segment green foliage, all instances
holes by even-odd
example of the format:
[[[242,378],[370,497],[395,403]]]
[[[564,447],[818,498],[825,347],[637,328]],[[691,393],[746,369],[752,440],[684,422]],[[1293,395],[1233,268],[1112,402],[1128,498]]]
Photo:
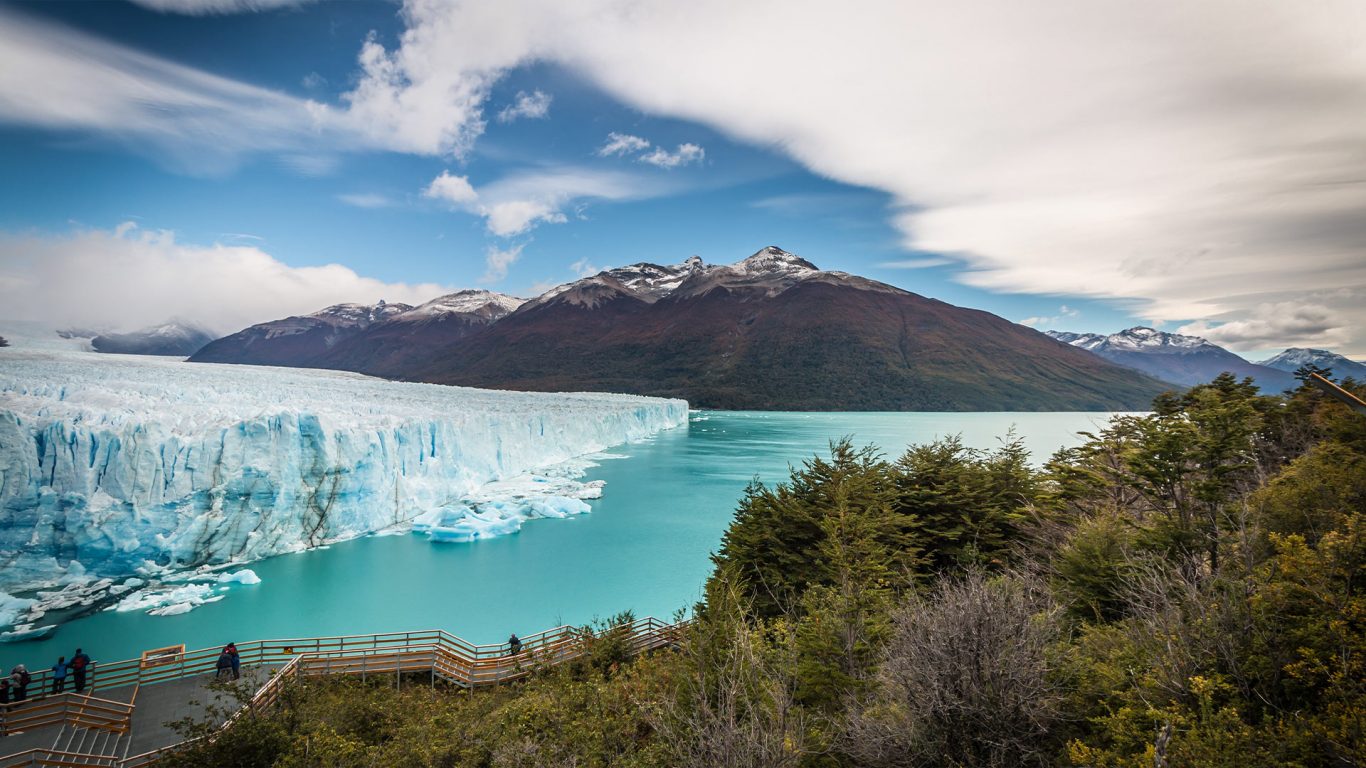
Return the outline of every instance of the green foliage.
[[[676,651],[631,658],[624,614],[585,630],[588,653],[520,683],[471,693],[435,686],[315,679],[285,693],[280,706],[174,758],[173,765],[310,766],[1007,766],[1333,768],[1366,764],[1366,421],[1307,385],[1283,397],[1261,396],[1249,382],[1222,376],[1207,385],[1159,398],[1151,415],[1123,417],[1035,470],[1012,435],[995,451],[968,450],[955,437],[911,448],[894,461],[843,440],[793,470],[786,484],[749,486],[714,560],[717,568]]]

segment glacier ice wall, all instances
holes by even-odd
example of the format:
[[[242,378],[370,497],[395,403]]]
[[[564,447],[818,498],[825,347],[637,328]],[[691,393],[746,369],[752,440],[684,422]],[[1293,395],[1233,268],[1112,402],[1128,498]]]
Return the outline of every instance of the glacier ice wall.
[[[141,357],[8,349],[0,359],[0,590],[13,592],[85,574],[87,578],[114,578],[161,568],[177,569],[260,558],[366,534],[460,507],[461,500],[487,484],[686,423],[686,402],[624,395],[518,393],[392,382],[338,372],[186,363]]]

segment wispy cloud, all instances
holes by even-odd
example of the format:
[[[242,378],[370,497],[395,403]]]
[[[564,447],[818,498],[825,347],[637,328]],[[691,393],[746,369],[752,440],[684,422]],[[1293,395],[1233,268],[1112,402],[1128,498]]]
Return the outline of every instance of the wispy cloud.
[[[671,169],[684,165],[699,162],[705,157],[705,151],[701,146],[691,143],[685,143],[678,145],[675,151],[671,152],[662,147],[652,145],[651,141],[639,136],[610,131],[604,144],[596,152],[601,157],[634,156],[637,161],[667,169]]]
[[[1295,346],[1318,346],[1333,347],[1347,342],[1349,338],[1347,320],[1339,311],[1317,303],[1277,302],[1259,305],[1244,319],[1223,322],[1197,321],[1183,326],[1179,329],[1180,333],[1204,337],[1215,343],[1236,350],[1249,350]]]
[[[518,170],[477,189],[464,177],[455,177],[446,172],[434,179],[424,193],[428,197],[442,200],[453,208],[483,216],[489,233],[502,237],[521,235],[542,224],[568,222],[566,209],[579,207],[591,201],[617,201],[649,198],[666,192],[676,187],[629,173],[571,166]]]
[[[1366,60],[1358,55],[1359,1],[1323,0],[1310,13],[1276,0],[1195,4],[1173,0],[1097,4],[1081,0],[1020,4],[966,0],[947,9],[931,0],[872,0],[850,15],[834,0],[794,4],[775,15],[766,4],[705,0],[684,4],[622,4],[608,0],[511,0],[496,11],[452,0],[413,0],[404,9],[409,30],[393,60],[418,77],[406,91],[445,95],[461,67],[474,87],[492,68],[539,60],[566,66],[644,113],[707,123],[742,141],[779,148],[818,174],[888,193],[908,250],[961,254],[962,281],[991,290],[1123,299],[1155,321],[1255,314],[1268,291],[1309,293],[1337,286],[1366,287],[1365,184],[1342,182],[1366,178],[1366,143],[1360,141],[1359,116],[1366,112]],[[757,39],[778,39],[811,55],[778,58]],[[1366,307],[1349,310],[1348,326],[1366,329]],[[1077,72],[1093,72],[1097,87],[1077,88]],[[898,74],[894,77],[848,78],[849,71]],[[441,73],[434,88],[426,73]]]
[[[274,10],[281,8],[304,5],[317,0],[129,0],[137,4],[156,11],[189,15],[223,15]]]
[[[484,283],[495,283],[505,278],[511,265],[518,260],[526,243],[521,243],[505,248],[500,248],[493,246],[488,247],[486,251],[486,271],[480,280]]]
[[[1037,328],[1044,329],[1052,328],[1064,320],[1076,318],[1080,315],[1079,310],[1070,307],[1066,305],[1060,305],[1057,315],[1051,316],[1035,316],[1026,318],[1019,321],[1020,324]]]
[[[391,197],[377,193],[349,193],[337,195],[337,198],[342,202],[355,207],[370,209],[376,209],[392,207],[397,204]]]
[[[641,155],[638,159],[642,162],[666,169],[672,169],[684,165],[701,162],[705,155],[704,149],[698,145],[690,143],[679,144],[675,152],[670,152],[660,147],[655,147],[651,152]]]
[[[500,110],[497,115],[497,120],[502,123],[509,123],[521,118],[542,119],[548,117],[552,96],[539,90],[529,93],[518,91],[513,103]]]
[[[190,318],[220,332],[232,332],[250,324],[313,311],[334,303],[385,300],[417,304],[454,289],[445,285],[393,283],[363,276],[340,264],[306,267],[291,266],[254,245],[224,242],[203,245],[183,243],[169,230],[145,230],[128,221],[113,229],[79,229],[56,235],[0,233],[0,315],[7,319],[91,326],[137,328],[178,316]]]
[[[912,270],[929,268],[947,265],[953,263],[950,259],[942,257],[926,257],[921,258],[898,260],[882,262],[877,265],[882,268]]]
[[[642,137],[615,132],[610,132],[605,143],[597,150],[597,154],[604,157],[617,156],[637,153],[650,147],[650,142]]]

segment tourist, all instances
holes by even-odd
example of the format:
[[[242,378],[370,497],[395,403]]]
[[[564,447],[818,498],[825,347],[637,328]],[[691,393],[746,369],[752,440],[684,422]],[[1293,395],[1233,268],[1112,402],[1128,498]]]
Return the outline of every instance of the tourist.
[[[65,657],[59,657],[58,662],[51,668],[52,674],[52,693],[56,694],[64,692],[66,678],[68,673],[69,667]]]
[[[218,658],[216,664],[216,680],[223,680],[231,674],[232,664],[231,655],[225,646]]]
[[[74,678],[74,685],[76,693],[83,693],[86,686],[86,681],[87,669],[91,663],[89,656],[85,654],[81,648],[77,648],[74,653],[70,663],[70,667]]]
[[[25,700],[27,696],[27,687],[31,680],[31,676],[24,664],[18,664],[13,668],[10,676],[11,686],[13,693],[13,701],[20,702]]]
[[[225,652],[229,655],[231,664],[232,678],[234,680],[240,679],[240,655],[235,643],[230,642],[225,648]]]
[[[513,632],[507,641],[510,648],[510,655],[516,655],[520,653],[522,646],[520,639]]]

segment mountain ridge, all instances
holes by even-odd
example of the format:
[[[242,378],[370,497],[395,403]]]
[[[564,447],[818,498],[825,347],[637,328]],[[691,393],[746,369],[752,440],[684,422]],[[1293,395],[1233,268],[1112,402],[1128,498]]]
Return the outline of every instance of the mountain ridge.
[[[714,266],[695,256],[673,265],[643,262],[607,270],[555,287],[496,316],[473,318],[466,312],[423,335],[401,330],[413,308],[361,328],[303,356],[308,366],[338,368],[392,378],[498,389],[609,391],[686,398],[696,407],[785,410],[1142,410],[1167,386],[986,312],[955,306],[861,276],[825,269],[773,245],[734,263]],[[224,362],[258,362],[260,357],[249,343],[236,346],[237,359],[223,359],[230,345],[216,343],[194,358]]]

